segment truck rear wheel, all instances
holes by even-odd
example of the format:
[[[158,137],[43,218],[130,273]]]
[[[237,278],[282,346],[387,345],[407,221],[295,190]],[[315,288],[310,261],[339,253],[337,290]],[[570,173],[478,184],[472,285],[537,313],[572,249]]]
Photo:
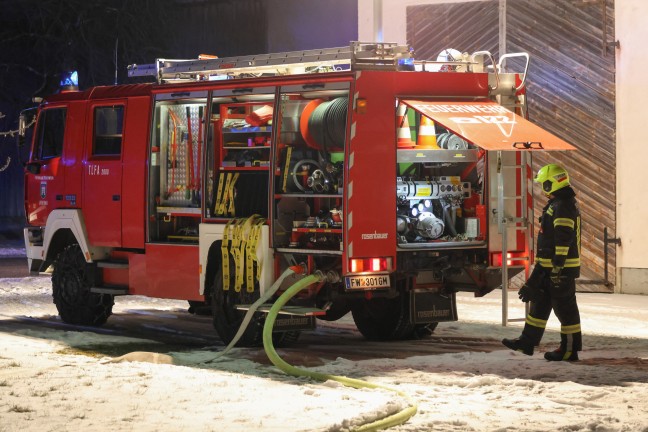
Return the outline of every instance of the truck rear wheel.
[[[233,340],[243,322],[246,311],[236,309],[236,305],[249,305],[255,302],[259,297],[258,287],[253,293],[248,293],[244,286],[238,293],[231,286],[229,290],[223,290],[223,282],[222,271],[218,270],[213,284],[212,299],[213,325],[223,343],[227,345]],[[262,313],[255,313],[236,346],[241,347],[257,347],[263,345],[262,334],[266,315]],[[300,331],[290,331],[273,333],[273,343],[277,346],[284,346],[294,342],[298,339]],[[235,268],[232,264],[231,268]]]
[[[408,339],[412,337],[416,326],[410,322],[410,317],[408,296],[402,293],[395,298],[375,297],[377,298],[359,300],[352,308],[352,314],[355,324],[362,335],[367,339],[380,341]]]
[[[433,334],[439,323],[434,321],[433,323],[423,324],[416,324],[413,330],[411,337],[413,339],[422,339],[427,337]]]
[[[103,325],[111,314],[115,299],[111,295],[94,293],[90,292],[93,282],[93,278],[80,247],[78,244],[72,244],[59,253],[56,259],[52,276],[53,299],[62,320],[67,323],[76,325],[97,326]]]

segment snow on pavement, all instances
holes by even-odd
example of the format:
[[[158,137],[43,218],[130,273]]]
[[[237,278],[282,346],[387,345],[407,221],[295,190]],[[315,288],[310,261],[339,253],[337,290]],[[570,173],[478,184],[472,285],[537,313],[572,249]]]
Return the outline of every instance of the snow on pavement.
[[[64,430],[181,431],[344,431],[407,407],[407,401],[387,390],[361,390],[345,387],[333,381],[321,382],[286,376],[274,367],[237,357],[238,348],[222,362],[202,363],[215,354],[205,350],[171,353],[174,365],[145,362],[115,362],[94,352],[91,347],[128,343],[137,351],[140,345],[151,351],[152,341],[113,335],[56,328],[9,325],[14,318],[56,316],[49,278],[31,277],[0,280],[0,432]],[[581,309],[585,348],[578,363],[550,363],[542,359],[542,352],[556,348],[559,323],[552,316],[541,349],[533,358],[501,348],[488,353],[467,345],[465,351],[399,358],[392,356],[354,360],[339,358],[308,370],[363,379],[402,391],[418,402],[418,413],[403,425],[390,429],[397,431],[648,431],[648,315],[648,296],[580,293],[578,298]],[[435,334],[443,337],[465,337],[486,342],[519,335],[521,322],[502,327],[500,290],[480,299],[464,293],[457,296],[460,321],[440,324]],[[184,302],[128,297],[117,299],[116,314],[138,309],[158,309],[162,313],[187,308]],[[510,317],[523,317],[523,306],[512,298]],[[353,325],[346,316],[340,323],[324,323],[328,326],[341,326],[340,337]]]

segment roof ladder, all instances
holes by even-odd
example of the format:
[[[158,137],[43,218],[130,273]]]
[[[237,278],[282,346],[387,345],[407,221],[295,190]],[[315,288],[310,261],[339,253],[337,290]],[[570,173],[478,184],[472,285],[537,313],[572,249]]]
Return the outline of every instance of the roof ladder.
[[[507,152],[497,151],[498,198],[498,229],[502,237],[502,326],[506,326],[510,322],[524,321],[525,318],[508,319],[508,297],[509,283],[508,272],[509,268],[508,259],[508,241],[509,231],[524,231],[527,250],[531,251],[533,246],[532,241],[532,211],[529,207],[527,187],[527,171],[531,166],[531,156],[529,152]],[[518,261],[525,261],[525,276],[528,277],[530,262],[530,253],[526,256],[514,258]],[[515,182],[506,182],[507,175],[509,170],[515,170],[517,178]],[[511,185],[515,186],[517,184],[522,185],[520,194],[510,193]],[[525,316],[529,314],[529,303],[525,303]],[[512,156],[516,157],[515,163],[506,160]],[[512,214],[507,210],[512,207],[515,209]],[[515,214],[520,208],[520,215]],[[514,202],[513,207],[508,203]]]
[[[397,70],[401,62],[411,58],[412,52],[409,46],[392,43],[374,43],[352,42],[349,47],[333,48],[233,57],[185,60],[157,59],[155,63],[141,65],[133,64],[128,66],[128,77],[155,77],[159,83],[168,82],[210,80],[255,75],[280,75],[324,71],[373,69],[378,70]]]

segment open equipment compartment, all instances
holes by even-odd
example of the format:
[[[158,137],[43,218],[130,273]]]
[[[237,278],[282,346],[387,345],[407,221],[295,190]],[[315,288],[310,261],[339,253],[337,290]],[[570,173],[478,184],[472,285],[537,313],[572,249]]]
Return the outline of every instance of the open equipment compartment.
[[[198,243],[198,226],[200,222],[201,190],[202,179],[201,172],[202,167],[201,160],[204,149],[204,121],[207,91],[182,94],[180,98],[172,94],[161,94],[156,96],[154,111],[149,158],[149,234],[150,242],[181,242]]]
[[[397,125],[399,137],[397,149],[397,181],[396,185],[398,246],[404,249],[429,249],[455,247],[485,246],[486,230],[484,199],[484,189],[486,152],[424,115],[400,101],[397,110]],[[409,123],[415,124],[415,135],[410,133]]]
[[[274,155],[274,245],[279,252],[342,255],[344,158],[349,99],[349,83],[328,82],[316,85],[285,86],[280,88],[278,140]]]

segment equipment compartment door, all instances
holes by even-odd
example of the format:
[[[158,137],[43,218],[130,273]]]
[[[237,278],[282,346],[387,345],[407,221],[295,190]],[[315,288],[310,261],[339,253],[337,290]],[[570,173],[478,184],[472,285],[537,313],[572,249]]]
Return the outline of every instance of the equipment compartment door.
[[[126,101],[114,101],[109,104],[91,104],[87,113],[86,148],[86,160],[83,176],[84,181],[83,192],[83,211],[88,235],[90,243],[96,246],[120,247],[122,243],[122,221],[121,217],[122,197],[122,147],[125,142],[124,120],[126,113]]]

